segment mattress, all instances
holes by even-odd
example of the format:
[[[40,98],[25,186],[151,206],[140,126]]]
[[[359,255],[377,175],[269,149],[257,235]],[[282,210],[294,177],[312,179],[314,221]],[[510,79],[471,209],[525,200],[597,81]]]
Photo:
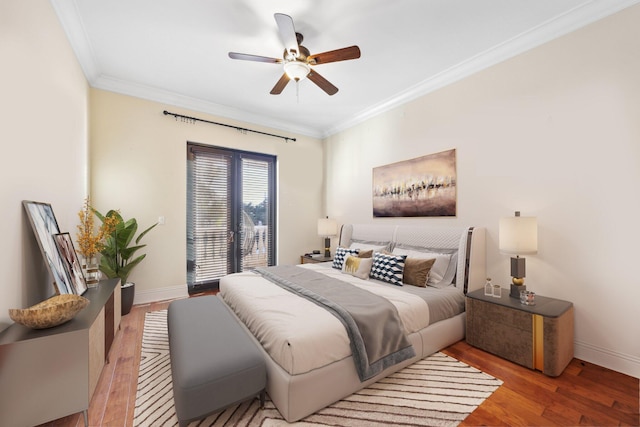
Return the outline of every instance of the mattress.
[[[283,370],[292,375],[304,374],[352,356],[349,339],[343,324],[329,312],[310,301],[299,297],[252,272],[242,272],[223,277],[220,282],[220,295],[247,327],[270,356]],[[304,264],[299,267],[312,269],[366,290],[387,299],[397,310],[407,335],[417,332],[439,321],[456,316],[464,311],[464,297],[462,291],[454,287],[442,289],[422,288],[406,285],[401,287],[370,279],[362,280],[332,268],[330,263],[318,264]]]

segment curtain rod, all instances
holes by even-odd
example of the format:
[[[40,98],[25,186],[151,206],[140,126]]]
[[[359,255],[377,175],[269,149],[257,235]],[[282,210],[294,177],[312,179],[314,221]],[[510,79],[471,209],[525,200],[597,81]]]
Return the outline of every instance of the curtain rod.
[[[297,138],[292,138],[260,131],[249,129],[231,125],[188,116],[183,115],[169,112],[165,110],[163,112],[164,115],[169,115],[173,116],[177,119],[180,118],[184,121],[193,121],[194,123],[197,121],[226,127],[233,128],[243,133],[250,132],[283,139],[285,140],[285,142],[291,141],[295,142]]]

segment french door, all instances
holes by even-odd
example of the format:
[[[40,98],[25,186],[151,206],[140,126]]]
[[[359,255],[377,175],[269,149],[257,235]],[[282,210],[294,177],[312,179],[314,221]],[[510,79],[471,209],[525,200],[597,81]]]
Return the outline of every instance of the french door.
[[[248,270],[261,266],[275,265],[275,239],[275,172],[276,160],[275,156],[188,143],[187,148],[187,280],[190,293],[217,288],[220,278],[227,274]]]

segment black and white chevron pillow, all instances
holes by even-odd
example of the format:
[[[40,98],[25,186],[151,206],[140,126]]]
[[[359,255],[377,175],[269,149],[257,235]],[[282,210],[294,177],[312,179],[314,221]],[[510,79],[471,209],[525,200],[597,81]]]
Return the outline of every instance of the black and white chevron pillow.
[[[340,247],[338,247],[335,252],[332,267],[341,270],[343,266],[345,258],[349,255],[356,255],[359,253],[359,249],[351,249]]]
[[[385,254],[378,252],[374,252],[373,257],[373,264],[370,273],[370,277],[376,279],[384,281],[398,286],[402,286],[403,275],[406,257],[406,255],[397,255]]]

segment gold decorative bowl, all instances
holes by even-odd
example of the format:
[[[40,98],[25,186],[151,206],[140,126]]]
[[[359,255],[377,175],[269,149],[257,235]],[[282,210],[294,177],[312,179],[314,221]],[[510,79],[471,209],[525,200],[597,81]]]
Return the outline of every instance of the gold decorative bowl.
[[[33,329],[44,329],[60,325],[70,320],[79,312],[89,304],[89,300],[81,296],[72,294],[64,294],[52,297],[31,307],[23,309],[9,309],[9,315],[12,320]]]

